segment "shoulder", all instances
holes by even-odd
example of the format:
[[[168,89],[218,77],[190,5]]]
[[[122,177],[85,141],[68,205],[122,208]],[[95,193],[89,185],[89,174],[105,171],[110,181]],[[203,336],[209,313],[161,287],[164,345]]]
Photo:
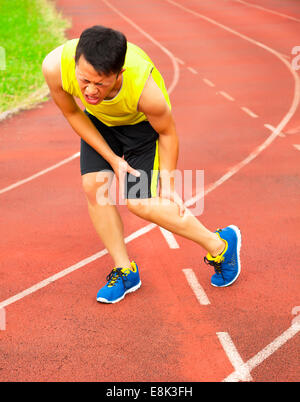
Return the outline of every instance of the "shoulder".
[[[61,45],[50,52],[44,59],[42,65],[42,70],[45,77],[50,83],[57,84],[61,84],[61,56],[63,48],[64,45]]]
[[[169,111],[169,107],[166,101],[163,93],[154,80],[151,73],[146,83],[139,100],[138,106],[138,110],[142,112],[147,115],[149,114],[154,115],[162,115]]]
[[[54,70],[61,66],[60,65],[61,56],[64,45],[62,45],[52,50],[49,54],[48,53],[44,59],[42,64],[43,70],[49,71]]]

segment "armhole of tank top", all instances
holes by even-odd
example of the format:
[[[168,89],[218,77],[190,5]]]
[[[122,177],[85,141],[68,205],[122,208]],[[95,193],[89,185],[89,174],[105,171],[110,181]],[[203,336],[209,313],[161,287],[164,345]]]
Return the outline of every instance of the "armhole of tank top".
[[[148,73],[147,79],[145,81],[144,85],[140,94],[137,101],[136,106],[136,111],[140,113],[143,113],[138,110],[138,108],[139,102],[144,89],[151,75],[153,70],[154,70],[154,66],[152,64],[150,67],[150,71]]]
[[[60,65],[60,69],[61,83],[62,88],[65,92],[64,84],[63,83],[62,68],[62,57],[61,55]]]
[[[65,47],[65,45],[62,50],[61,56],[60,59],[60,67],[61,73],[60,71],[61,77],[61,79],[62,89],[67,92],[65,87],[64,86],[63,71],[63,58]]]

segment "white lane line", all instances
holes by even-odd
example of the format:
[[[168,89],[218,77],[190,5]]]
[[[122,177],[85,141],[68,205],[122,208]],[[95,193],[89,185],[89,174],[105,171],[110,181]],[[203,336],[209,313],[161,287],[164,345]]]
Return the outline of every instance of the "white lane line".
[[[239,0],[233,0],[235,1],[248,6],[263,10],[264,11],[277,15],[278,15],[284,18],[290,19],[297,22],[300,22],[300,19],[298,19],[289,15],[284,14],[270,9],[268,9],[259,5],[251,3],[245,2],[247,1]]]
[[[76,153],[70,157],[63,160],[58,163],[47,168],[31,176],[19,181],[0,190],[0,194],[2,194],[35,179],[51,171],[67,163],[80,156],[80,152]]]
[[[161,227],[159,227],[159,228],[161,232],[168,244],[171,249],[178,249],[179,247],[178,243],[177,242],[173,233]]]
[[[270,124],[264,124],[264,126],[268,129],[273,132],[275,129],[275,127]],[[278,137],[283,137],[281,138],[285,137],[285,134],[281,132],[281,133],[278,134]]]
[[[205,83],[211,87],[215,87],[215,84],[209,80],[205,78],[203,78],[204,83]]]
[[[236,382],[240,381],[241,374],[247,369],[250,372],[275,352],[288,341],[294,337],[300,331],[300,327],[299,323],[295,323],[279,336],[254,356],[245,363],[245,366],[238,368],[231,374],[222,381],[225,382]]]
[[[198,71],[191,67],[187,67],[188,70],[194,74],[198,74]]]
[[[273,55],[283,62],[293,77],[295,85],[293,99],[290,107],[288,111],[284,116],[278,125],[268,138],[263,143],[257,147],[243,160],[234,166],[226,173],[216,181],[208,186],[204,192],[204,196],[218,187],[230,178],[257,157],[262,152],[279,136],[283,129],[288,123],[294,115],[298,108],[300,101],[300,79],[297,73],[293,69],[289,62],[279,53],[266,45],[236,31],[212,19],[201,14],[178,3],[173,0],[164,0],[167,2],[189,13],[210,23],[259,47],[265,50]],[[187,207],[191,206],[203,196],[202,194],[197,194],[185,203]]]
[[[230,95],[226,92],[224,91],[218,91],[220,92],[216,92],[218,93],[227,99],[227,100],[234,101],[235,99]]]
[[[6,329],[6,312],[4,308],[3,308],[1,309],[0,310],[0,331],[5,331]]]
[[[179,58],[177,57],[176,56],[176,60],[179,64],[184,65],[185,65],[185,62]]]
[[[251,117],[254,118],[258,118],[258,115],[256,114],[248,108],[244,107],[241,107],[242,110]]]
[[[292,128],[285,131],[286,136],[287,135],[291,135],[298,134],[300,133],[300,126],[298,126],[293,128]]]
[[[204,290],[201,286],[197,279],[196,275],[192,269],[182,269],[183,272],[189,285],[193,291],[197,299],[201,305],[208,305],[211,303],[210,302]]]
[[[282,53],[280,53],[282,57],[286,59],[286,60],[290,60],[292,56],[287,55]]]
[[[265,141],[254,149],[245,159],[235,165],[231,168],[222,176],[218,180],[211,184],[205,189],[204,194],[197,194],[193,197],[187,201],[183,204],[187,207],[191,207],[193,205],[203,197],[204,197],[208,194],[213,191],[233,176],[256,158],[279,136],[283,127],[286,125],[288,120],[289,120],[289,116],[286,116]]]
[[[45,287],[63,277],[81,268],[86,265],[107,254],[107,250],[105,249],[91,256],[86,258],[79,262],[61,271],[56,274],[51,276],[40,282],[9,298],[5,300],[0,303],[0,309],[6,307],[23,298]]]
[[[299,323],[295,323],[279,336],[275,339],[263,349],[259,352],[247,362],[248,367],[252,370],[260,364],[270,356],[282,346],[289,340],[295,336],[300,330],[300,326]]]
[[[293,145],[296,149],[300,151],[300,145],[296,144],[293,144]]]
[[[268,129],[273,132],[275,129],[275,127],[269,124],[264,124],[264,126]],[[280,137],[285,137],[285,134],[281,132],[277,135]]]
[[[218,332],[217,335],[231,363],[235,369],[235,372],[239,374],[238,375],[239,380],[244,381],[251,381],[253,380],[250,374],[250,371],[247,366],[242,359],[235,346],[231,338],[227,332]]]
[[[6,307],[23,298],[41,289],[63,277],[81,268],[102,257],[108,253],[106,249],[101,250],[101,251],[96,253],[91,256],[86,258],[71,266],[57,273],[21,292],[1,302],[0,303],[0,309]],[[125,243],[128,243],[137,238],[147,233],[156,227],[156,225],[151,223],[144,227],[136,231],[130,235],[125,238]]]

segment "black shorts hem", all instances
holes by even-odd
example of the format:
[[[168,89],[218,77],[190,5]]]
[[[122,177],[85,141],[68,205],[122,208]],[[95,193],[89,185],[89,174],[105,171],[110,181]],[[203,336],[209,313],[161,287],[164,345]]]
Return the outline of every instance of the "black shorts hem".
[[[103,168],[104,169],[100,168],[97,167],[93,168],[92,167],[87,169],[81,170],[81,176],[82,176],[88,173],[96,173],[104,171],[110,171],[114,173],[113,169]]]

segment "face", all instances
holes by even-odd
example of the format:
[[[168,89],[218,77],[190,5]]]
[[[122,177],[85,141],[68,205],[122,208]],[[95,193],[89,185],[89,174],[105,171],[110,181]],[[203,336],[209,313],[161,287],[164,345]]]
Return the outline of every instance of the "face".
[[[122,82],[122,74],[123,70],[118,74],[113,73],[109,75],[99,74],[94,68],[94,67],[85,60],[84,56],[81,56],[78,61],[75,68],[75,74],[81,91],[84,97],[86,102],[92,105],[98,104],[106,98],[110,98],[109,94],[115,91]]]

